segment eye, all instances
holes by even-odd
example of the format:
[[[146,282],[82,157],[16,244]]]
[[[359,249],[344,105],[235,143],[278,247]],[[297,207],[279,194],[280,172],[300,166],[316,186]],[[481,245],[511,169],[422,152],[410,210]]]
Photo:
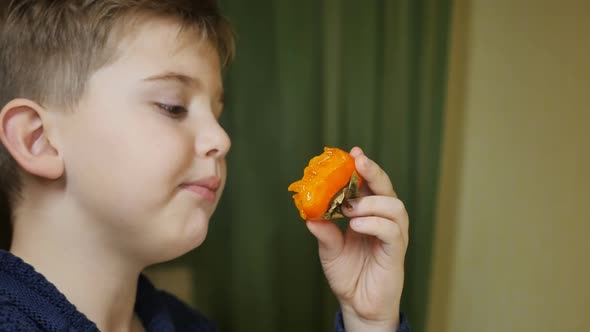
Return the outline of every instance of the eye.
[[[169,116],[175,118],[180,118],[184,116],[188,113],[188,111],[185,107],[177,105],[170,105],[158,103],[156,103],[156,106],[165,112]]]

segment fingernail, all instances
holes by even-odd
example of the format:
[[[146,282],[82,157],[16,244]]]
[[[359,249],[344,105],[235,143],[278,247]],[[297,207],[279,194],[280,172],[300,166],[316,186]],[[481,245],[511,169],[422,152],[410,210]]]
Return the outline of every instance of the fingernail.
[[[362,160],[361,161],[362,165],[366,167],[368,167],[370,165],[370,161],[368,157],[364,156]]]
[[[355,157],[356,158],[360,156],[361,154],[360,148],[356,147],[353,147],[350,152],[351,156]]]
[[[345,200],[342,204],[346,210],[351,211],[353,210],[353,206],[349,200]]]

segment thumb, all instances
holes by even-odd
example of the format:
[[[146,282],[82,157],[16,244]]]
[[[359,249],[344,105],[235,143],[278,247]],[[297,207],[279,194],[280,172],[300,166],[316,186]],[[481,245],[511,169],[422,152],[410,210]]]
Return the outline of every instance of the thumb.
[[[320,220],[322,221],[307,221],[306,225],[311,233],[317,238],[318,242],[320,259],[323,261],[332,260],[339,256],[344,246],[344,237],[342,232],[337,225],[330,221]]]

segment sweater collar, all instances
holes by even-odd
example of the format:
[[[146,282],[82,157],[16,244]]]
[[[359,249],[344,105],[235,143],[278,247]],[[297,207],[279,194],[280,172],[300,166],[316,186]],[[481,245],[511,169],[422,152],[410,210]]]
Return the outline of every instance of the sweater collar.
[[[98,331],[96,324],[90,320],[82,313],[49,281],[32,266],[8,251],[0,250],[0,294],[8,298],[18,309],[26,314],[38,324],[46,330],[73,331]],[[135,306],[135,312],[146,327],[156,318],[160,323],[167,322],[172,324],[170,315],[160,298],[156,289],[144,275],[140,275],[138,282],[138,288]]]

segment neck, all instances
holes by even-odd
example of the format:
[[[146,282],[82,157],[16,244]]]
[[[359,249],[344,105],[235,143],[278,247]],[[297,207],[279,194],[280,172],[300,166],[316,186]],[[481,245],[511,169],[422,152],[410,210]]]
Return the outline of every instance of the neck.
[[[88,223],[83,217],[65,209],[57,202],[51,202],[53,206],[45,209],[36,202],[35,207],[22,206],[17,209],[11,252],[33,266],[38,272],[42,274],[59,289],[76,308],[96,324],[101,331],[131,331],[136,329],[137,321],[134,317],[134,308],[136,297],[138,277],[144,267],[117,252],[97,235],[98,231],[89,231]]]

